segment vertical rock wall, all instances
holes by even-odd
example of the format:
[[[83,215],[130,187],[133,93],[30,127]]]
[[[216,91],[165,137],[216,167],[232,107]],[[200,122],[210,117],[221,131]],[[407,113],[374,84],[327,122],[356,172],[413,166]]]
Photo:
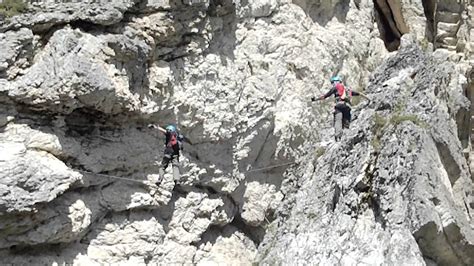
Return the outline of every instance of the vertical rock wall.
[[[0,263],[134,263],[230,263],[249,264],[256,261],[269,263],[301,261],[379,263],[403,261],[410,263],[470,263],[470,214],[472,210],[472,184],[463,151],[469,151],[469,103],[463,95],[470,81],[470,3],[462,3],[456,31],[456,50],[442,45],[455,41],[443,39],[443,24],[437,23],[448,4],[431,5],[392,1],[296,1],[274,0],[244,1],[218,0],[180,1],[94,1],[29,1],[29,12],[0,22]],[[352,88],[370,92],[375,100],[367,110],[356,109],[356,121],[342,144],[331,143],[331,103],[309,104],[309,97],[327,90],[329,75],[340,74]],[[181,160],[181,177],[175,181],[169,172],[160,186],[154,185],[164,144],[160,133],[147,128],[148,123],[176,123],[194,145],[186,145]],[[383,124],[381,133],[372,132],[377,115],[387,118],[396,109],[391,100],[403,106],[402,115],[414,113],[424,123],[432,123],[448,131],[435,133],[403,117],[393,126]],[[402,54],[389,58],[369,79],[369,75],[403,42],[402,33],[411,32],[414,38]],[[421,84],[430,84],[418,92],[429,95],[427,105],[418,106],[406,99]],[[438,49],[433,58],[414,48],[417,44],[427,50]],[[438,60],[458,60],[437,68]],[[398,170],[406,164],[419,170]],[[331,239],[334,245],[315,245]],[[388,85],[393,95],[383,96]],[[407,178],[416,172],[419,179]],[[428,172],[427,165],[437,165]]]
[[[313,262],[319,264],[411,264],[469,265],[473,263],[474,233],[472,228],[473,198],[473,182],[458,134],[455,118],[457,113],[470,108],[470,103],[464,95],[461,85],[464,77],[459,75],[459,68],[445,58],[435,59],[429,54],[424,54],[407,35],[402,38],[402,48],[373,73],[367,92],[374,98],[373,102],[364,108],[355,110],[356,119],[342,142],[320,147],[323,151],[319,155],[309,154],[307,158],[309,164],[296,170],[298,191],[293,191],[293,185],[284,188],[292,196],[285,198],[271,230],[260,247],[260,253],[263,264]]]

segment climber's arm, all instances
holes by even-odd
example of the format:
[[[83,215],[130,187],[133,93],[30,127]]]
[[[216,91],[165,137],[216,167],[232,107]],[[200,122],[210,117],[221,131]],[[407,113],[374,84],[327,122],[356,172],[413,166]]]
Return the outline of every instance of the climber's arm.
[[[165,134],[166,134],[166,129],[165,129],[158,125],[153,124],[149,124],[151,125],[148,125],[148,128],[158,129],[159,131]]]
[[[334,94],[336,91],[336,89],[335,88],[331,88],[327,93],[322,95],[318,97],[312,97],[311,99],[313,102],[316,101],[322,100],[327,98]]]
[[[162,127],[158,125],[157,128],[159,131],[165,134],[167,133],[166,129],[165,129]]]
[[[356,91],[352,91],[352,96],[360,96],[370,101],[371,99],[365,94],[361,92]]]

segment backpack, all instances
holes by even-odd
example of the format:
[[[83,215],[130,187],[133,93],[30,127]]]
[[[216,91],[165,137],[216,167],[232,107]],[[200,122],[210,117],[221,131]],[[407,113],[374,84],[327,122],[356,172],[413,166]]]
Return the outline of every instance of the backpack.
[[[341,83],[339,82],[335,84],[335,87],[337,91],[337,95],[338,101],[343,101],[349,103],[351,103],[352,93],[351,89],[347,87],[346,87]]]
[[[168,143],[169,146],[175,146],[177,143],[177,133],[175,132],[170,132],[170,137]]]

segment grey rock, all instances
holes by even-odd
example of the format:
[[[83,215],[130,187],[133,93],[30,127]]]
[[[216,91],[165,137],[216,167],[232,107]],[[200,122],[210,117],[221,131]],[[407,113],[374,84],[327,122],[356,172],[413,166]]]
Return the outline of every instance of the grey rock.
[[[17,31],[11,31],[4,33],[0,33],[0,45],[2,48],[0,52],[0,78],[5,78],[7,77],[12,78],[14,75],[13,71],[8,71],[9,67],[15,66],[18,68],[24,68],[29,66],[28,58],[31,53],[32,46],[33,40],[33,34],[31,30],[27,28],[22,28]]]
[[[35,32],[45,32],[57,25],[63,25],[69,23],[90,23],[102,26],[107,26],[117,23],[123,19],[124,13],[134,7],[135,1],[126,1],[114,1],[104,5],[100,3],[90,3],[81,1],[73,3],[42,3],[37,5],[31,4],[29,12],[24,14],[18,15],[0,23],[0,32],[25,27],[30,28]]]
[[[278,229],[268,234],[258,251],[263,264],[295,263],[307,261],[323,264],[341,263],[346,264],[423,264],[432,261],[441,264],[469,264],[473,263],[474,233],[470,216],[472,209],[466,196],[471,193],[473,186],[466,160],[463,156],[455,119],[456,112],[469,107],[459,87],[451,87],[458,77],[453,63],[437,60],[421,52],[417,47],[406,42],[399,52],[390,58],[373,73],[367,91],[374,100],[368,107],[356,110],[357,118],[341,143],[331,145],[324,155],[315,160],[310,156],[306,159],[314,166],[300,169],[301,189],[288,199],[288,205],[282,205],[281,213],[287,213],[287,218],[277,219]],[[453,110],[450,106],[459,107]]]
[[[0,234],[3,236],[0,245],[3,248],[19,245],[24,246],[29,245],[33,246],[38,245],[64,243],[69,243],[82,238],[88,232],[89,226],[98,220],[104,214],[104,209],[101,205],[100,200],[100,190],[95,189],[81,193],[70,192],[59,198],[46,207],[39,207],[37,212],[25,214],[20,227],[13,219],[6,219],[3,215],[0,227]]]
[[[0,119],[0,264],[214,264],[267,264],[471,264],[473,191],[467,161],[471,155],[470,91],[470,4],[460,11],[460,27],[452,39],[430,40],[430,15],[448,9],[428,10],[418,1],[386,1],[387,17],[376,17],[374,1],[288,1],[270,0],[248,1],[149,1],[43,1],[30,5],[30,12],[1,22]],[[332,142],[332,103],[310,103],[310,97],[324,93],[329,86],[328,76],[339,73],[349,87],[368,92],[374,101],[354,106],[354,121],[341,143]],[[149,124],[177,123],[181,132],[191,139],[194,145],[185,144],[179,163],[181,175],[175,179],[168,167],[160,184],[156,184],[164,147],[161,132],[145,127]],[[385,28],[406,32],[407,25],[411,34],[383,35]],[[456,50],[438,49],[438,43],[456,43]],[[401,51],[389,53],[383,43],[395,43]],[[427,52],[436,49],[433,54],[420,52],[418,44]],[[452,24],[454,17],[440,16]]]
[[[107,113],[117,113],[130,108],[134,110],[133,103],[122,97],[131,91],[116,92],[124,88],[115,85],[113,70],[105,62],[108,50],[115,49],[117,56],[118,64],[126,64],[131,61],[139,59],[142,63],[147,51],[142,52],[143,47],[138,46],[127,43],[127,39],[118,40],[112,36],[97,37],[80,31],[67,28],[55,32],[44,49],[44,55],[22,76],[15,81],[12,88],[7,92],[10,97],[25,104],[38,106],[38,108],[55,109],[59,111],[68,113],[77,108],[85,107],[95,109]],[[135,63],[129,74],[135,78],[131,80],[133,86],[139,86],[143,79],[139,64]]]
[[[46,151],[29,150],[23,143],[7,142],[1,140],[0,144],[2,151],[0,162],[2,170],[0,176],[0,193],[2,196],[0,202],[0,213],[4,214],[9,212],[28,211],[34,210],[36,204],[49,202],[68,189],[75,181],[79,180],[80,175],[71,170],[62,162]]]

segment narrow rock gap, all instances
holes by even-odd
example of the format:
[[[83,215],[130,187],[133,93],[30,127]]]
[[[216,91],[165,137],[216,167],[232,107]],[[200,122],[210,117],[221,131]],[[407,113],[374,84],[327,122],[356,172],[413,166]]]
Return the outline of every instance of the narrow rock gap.
[[[53,112],[45,110],[38,110],[29,106],[25,104],[18,103],[11,99],[12,103],[14,103],[16,112],[15,117],[15,124],[28,124],[31,128],[36,129],[46,126],[49,127],[53,126],[53,118],[55,114]]]
[[[474,138],[474,122],[473,124],[474,118],[473,120],[474,114],[474,71],[471,71],[469,79],[469,83],[466,89],[466,95],[465,95],[470,101],[470,108],[468,117],[467,122],[468,120],[468,126],[467,130],[469,133],[469,141],[467,145],[470,149],[470,151],[468,155],[469,161],[468,161],[471,174],[471,179],[474,180],[473,178],[474,170],[474,149],[473,151],[474,144],[473,146]]]
[[[385,230],[387,223],[383,210],[381,209],[379,196],[377,195],[375,195],[370,198],[369,203],[370,208],[373,210],[375,221],[381,225],[382,229],[384,229]]]
[[[466,201],[463,201],[464,205],[465,208],[468,215],[471,220],[472,218],[468,204],[467,205]]]
[[[335,182],[334,181],[333,190],[333,196],[331,202],[330,209],[333,213],[334,212],[340,199],[342,193],[341,193],[342,191],[338,184]]]
[[[261,226],[252,226],[245,223],[240,214],[241,213],[237,213],[234,217],[233,221],[229,224],[236,227],[237,228],[247,236],[254,242],[256,246],[259,246],[263,239],[265,235],[265,229]]]
[[[458,164],[454,158],[453,157],[451,152],[448,147],[445,143],[436,142],[436,146],[439,156],[440,159],[447,173],[451,186],[454,186],[455,182],[460,178],[461,174],[461,170]]]
[[[450,239],[450,235],[446,232],[447,228],[445,226],[442,230],[443,235],[446,240],[447,243],[452,252],[458,261],[456,264],[467,265],[469,265],[468,264],[464,262],[462,257],[458,252],[457,247],[453,246],[452,239]],[[456,227],[458,226],[456,225],[451,224],[447,226],[450,227],[455,226],[458,230],[460,229]],[[441,217],[440,218],[441,220]]]
[[[67,24],[68,23],[60,23],[47,28],[48,29],[34,30],[33,29],[33,33],[36,35],[40,36],[39,41],[41,48],[46,46],[49,42],[50,39],[54,34],[56,32],[59,30],[63,29]]]
[[[436,35],[436,18],[435,16],[436,12],[437,4],[435,0],[422,0],[422,3],[426,20],[425,32],[425,36],[429,42],[433,43],[434,42],[434,38]]]
[[[354,190],[362,195],[362,204],[364,204],[372,210],[374,217],[375,222],[379,223],[383,229],[386,229],[387,221],[385,217],[384,212],[380,204],[381,203],[380,198],[379,192],[377,191],[375,186],[377,181],[377,163],[379,159],[379,151],[373,153],[370,162],[365,169],[364,178],[359,182],[355,185]],[[359,208],[359,212],[364,210],[364,208]]]
[[[375,17],[378,27],[380,34],[381,39],[383,40],[388,51],[394,51],[398,49],[400,44],[400,40],[401,34],[399,30],[395,27],[394,29],[391,24],[395,25],[394,18],[391,10],[389,9],[390,14],[384,14],[382,8],[377,0],[373,0],[375,11]]]
[[[79,29],[84,32],[91,33],[95,32],[106,33],[107,31],[107,26],[100,25],[84,20],[79,19],[77,20],[72,21],[68,24],[74,29]]]
[[[465,91],[464,96],[470,100],[469,108],[460,108],[455,115],[455,119],[457,127],[457,134],[465,153],[466,159],[468,159],[469,155],[468,151],[472,145],[470,145],[472,131],[472,127],[471,123],[472,119],[472,108],[471,89],[468,87]]]
[[[261,157],[265,148],[270,137],[273,137],[274,124],[272,121],[270,126],[264,139],[260,145],[259,150],[258,148],[257,154],[254,160],[254,165],[255,167],[257,163]]]
[[[24,256],[25,255],[31,255],[35,256],[49,254],[59,255],[64,248],[70,244],[68,243],[57,243],[53,244],[49,244],[29,245],[16,245],[12,246],[8,249],[11,254]]]
[[[218,193],[213,187],[209,186],[205,186],[201,184],[198,184],[194,186],[196,188],[200,190],[202,190],[208,194],[213,195],[219,194]]]
[[[453,243],[449,235],[446,231],[447,228],[438,228],[438,225],[432,221],[420,227],[413,235],[419,247],[423,257],[442,265],[469,265],[458,252],[458,248],[469,249],[469,243],[462,238],[456,239],[457,243]],[[455,226],[454,233],[460,235],[459,228],[454,223],[447,226]]]

